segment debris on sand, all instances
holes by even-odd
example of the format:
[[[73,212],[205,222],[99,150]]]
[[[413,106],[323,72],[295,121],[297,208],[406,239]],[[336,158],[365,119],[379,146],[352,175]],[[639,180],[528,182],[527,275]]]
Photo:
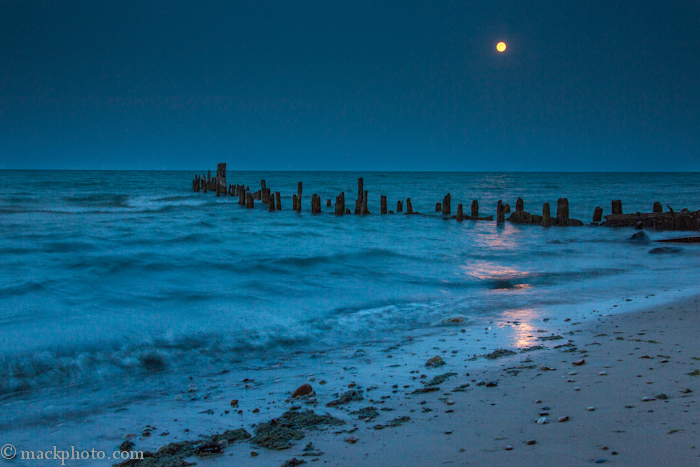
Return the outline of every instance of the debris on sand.
[[[444,374],[436,376],[433,379],[424,385],[427,387],[431,387],[438,386],[443,383],[448,379],[453,376],[457,376],[457,373],[453,372],[449,372]]]
[[[563,339],[563,337],[559,335],[552,335],[550,336],[544,336],[538,337],[538,340],[543,341],[547,341]]]
[[[203,456],[223,453],[224,447],[237,441],[250,439],[252,437],[246,430],[242,429],[228,430],[222,433],[213,435],[209,437],[194,441],[184,441],[175,443],[171,443],[160,448],[154,453],[144,452],[143,459],[131,459],[115,465],[117,467],[181,467],[195,465],[192,463],[187,462],[183,459],[193,456]]]
[[[379,412],[377,408],[370,406],[371,407],[366,407],[359,410],[350,412],[351,415],[358,415],[358,420],[364,420],[367,422],[379,416]]]
[[[426,364],[425,366],[429,368],[436,368],[446,364],[445,363],[444,361],[440,356],[436,356],[427,360]]]
[[[347,404],[351,402],[362,401],[364,398],[361,390],[352,390],[343,394],[336,399],[326,404],[327,407],[334,407]]]
[[[409,421],[410,421],[410,417],[406,416],[401,416],[388,422],[387,424],[382,425],[380,424],[373,427],[376,430],[380,430],[386,428],[390,428],[397,427]]]
[[[251,440],[252,443],[265,448],[275,450],[289,449],[292,445],[289,441],[302,439],[305,436],[302,429],[312,429],[320,425],[338,426],[344,424],[345,422],[330,415],[317,415],[310,409],[298,411],[287,411],[281,417],[259,424],[255,428],[255,435]]]
[[[506,349],[498,349],[493,352],[488,354],[483,355],[488,359],[495,359],[512,355],[516,355],[516,352]]]
[[[411,394],[422,394],[439,391],[440,389],[439,387],[433,386],[434,387],[429,387],[419,388],[413,391]]]

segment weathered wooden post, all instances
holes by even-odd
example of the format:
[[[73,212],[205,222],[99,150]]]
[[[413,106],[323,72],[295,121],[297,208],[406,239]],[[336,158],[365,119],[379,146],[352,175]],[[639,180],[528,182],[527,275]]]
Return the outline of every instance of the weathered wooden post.
[[[621,200],[613,200],[612,203],[612,214],[623,214],[622,209],[622,204]]]
[[[557,202],[557,212],[556,216],[557,220],[557,226],[567,226],[569,219],[569,206],[567,198],[559,198]]]
[[[220,187],[220,193],[226,195],[226,189],[227,185],[226,176],[226,163],[218,163],[217,166],[216,182]]]
[[[297,195],[297,209],[300,213],[302,209],[301,205],[302,195],[302,182],[300,181],[298,182]]]
[[[207,174],[207,183],[210,183],[211,181],[211,171],[209,170]]]
[[[299,204],[298,198],[296,194],[293,194],[293,209],[294,211],[298,211],[298,202]]]
[[[457,207],[457,210],[456,219],[458,222],[462,222],[464,218],[463,213],[463,207],[461,203],[459,203]]]
[[[367,197],[367,192],[365,192],[365,196],[362,201],[361,204],[361,208],[360,213],[361,215],[365,215],[369,214],[367,203],[368,202]]]
[[[203,185],[203,193],[207,193],[208,191],[208,185],[205,180],[205,183]]]
[[[268,208],[269,212],[274,212],[275,210],[275,205],[274,198],[271,196],[269,196],[268,199]]]
[[[504,206],[504,214],[507,214],[511,212],[511,208],[509,204],[507,202]]]
[[[451,212],[451,196],[449,193],[443,198],[443,202],[442,209],[443,215],[449,215]]]
[[[403,202],[404,201],[401,200],[397,201],[397,205],[396,212],[398,213],[403,211]]]
[[[602,207],[599,207],[599,206],[594,209],[593,220],[591,221],[596,222],[601,222],[602,218],[603,211]]]
[[[221,185],[217,183],[215,183],[216,187],[216,197],[220,197],[221,187]]]
[[[327,201],[327,207],[331,207],[332,205],[332,203],[330,197]]]
[[[246,208],[249,209],[253,209],[254,207],[254,203],[253,196],[251,192],[247,192],[246,203]]]
[[[435,208],[435,212],[440,212],[442,211],[442,207],[440,202],[437,202]]]
[[[384,195],[381,196],[381,200],[380,213],[383,214],[387,214],[387,197]]]
[[[336,197],[334,213],[336,216],[341,215],[343,214],[342,203],[341,195]]]
[[[478,217],[479,215],[479,207],[478,202],[477,200],[473,200],[471,206],[471,216],[474,217]]]
[[[279,192],[275,192],[276,204],[276,209],[281,211],[282,210],[281,203],[281,193]]]
[[[516,202],[516,212],[523,212],[524,210],[524,203],[522,199],[522,198],[519,197]]]
[[[505,216],[503,211],[504,209],[503,205],[502,200],[499,200],[497,204],[497,223],[501,223],[505,222]]]
[[[246,191],[244,186],[241,186],[239,189],[239,205],[244,206],[246,203]]]
[[[406,214],[413,214],[413,211],[411,202],[410,198],[407,198],[406,201]]]
[[[550,227],[551,225],[551,218],[550,207],[549,203],[544,203],[543,205],[542,226],[545,227]]]
[[[260,183],[261,185],[261,193],[262,195],[261,200],[263,203],[267,203],[267,197],[266,182],[263,178]]]
[[[659,213],[663,212],[663,208],[660,202],[654,202],[653,207],[653,212],[655,213]]]

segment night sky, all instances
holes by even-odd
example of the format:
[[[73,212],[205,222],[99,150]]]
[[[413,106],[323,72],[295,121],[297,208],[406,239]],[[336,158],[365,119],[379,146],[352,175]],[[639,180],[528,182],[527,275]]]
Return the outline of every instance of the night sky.
[[[224,160],[234,170],[399,170],[504,171],[700,171],[700,1],[688,1],[495,1],[263,1],[57,1],[1,0],[0,5],[0,168],[91,169],[207,169]],[[495,51],[499,40],[508,43],[505,54]]]

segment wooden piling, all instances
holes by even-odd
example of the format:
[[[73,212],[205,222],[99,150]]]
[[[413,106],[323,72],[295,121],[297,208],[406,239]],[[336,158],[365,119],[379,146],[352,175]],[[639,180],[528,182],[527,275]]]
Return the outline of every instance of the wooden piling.
[[[221,185],[217,183],[216,184],[216,197],[220,197],[221,187]]]
[[[516,212],[523,212],[524,210],[524,203],[522,199],[522,198],[519,197],[516,202]]]
[[[380,213],[383,214],[387,214],[387,197],[384,195],[382,195],[381,198],[381,202]]]
[[[226,180],[226,163],[218,163],[217,166],[216,180],[216,184],[219,185],[219,192],[225,195],[226,193],[226,187],[228,186]]]
[[[458,222],[462,222],[464,218],[463,211],[463,207],[461,203],[460,202],[457,206],[457,210],[456,219]]]
[[[653,207],[653,212],[658,213],[659,213],[663,212],[663,208],[660,202],[654,202]]]
[[[296,207],[297,205],[297,211],[301,212],[302,188],[302,182],[300,181],[298,182],[297,195],[297,202]]]
[[[404,201],[401,200],[397,201],[397,205],[396,212],[398,213],[403,211],[403,202]]]
[[[299,209],[298,210],[299,199],[297,195],[293,195],[293,209],[294,211],[298,211]]]
[[[279,212],[280,211],[282,210],[281,201],[281,193],[279,192],[275,192],[276,204],[276,208]]]
[[[499,200],[497,204],[497,223],[501,223],[505,222],[505,216],[503,210],[503,205],[502,200]]]
[[[557,226],[564,226],[568,225],[569,217],[569,206],[567,198],[559,198],[557,202],[557,212],[556,216],[557,220]]]
[[[413,211],[411,202],[410,198],[407,198],[406,201],[406,214],[413,214]]]
[[[594,210],[593,218],[592,222],[601,222],[602,220],[603,208],[598,206]]]
[[[474,217],[478,217],[479,215],[479,205],[477,200],[473,200],[471,206],[471,216]]]
[[[331,207],[332,205],[331,199],[328,199],[327,202],[327,207]]]
[[[268,208],[269,212],[274,212],[275,210],[275,206],[274,197],[271,195],[269,195],[269,189],[267,189],[268,193]]]
[[[507,214],[511,212],[511,208],[509,204],[507,202],[504,206],[504,214]]]
[[[263,178],[260,183],[261,185],[261,193],[262,195],[261,200],[263,203],[267,203],[267,197],[266,182]]]
[[[443,199],[442,209],[443,215],[449,215],[451,212],[451,195],[448,193]]]
[[[337,196],[336,198],[335,205],[334,214],[337,216],[342,215],[344,212],[342,206],[342,201],[341,196]]]
[[[368,198],[364,197],[361,203],[360,212],[361,215],[365,215],[369,214],[367,203],[367,199]]]
[[[252,209],[254,208],[254,204],[253,195],[251,192],[247,192],[246,201],[246,208],[248,209]]]
[[[543,204],[542,225],[544,227],[550,227],[551,225],[551,218],[550,207],[549,203],[545,203]]]
[[[442,211],[442,207],[440,202],[437,202],[435,208],[435,212],[440,212]]]
[[[612,213],[613,215],[618,214],[623,214],[622,208],[622,204],[621,200],[613,200],[612,203]]]

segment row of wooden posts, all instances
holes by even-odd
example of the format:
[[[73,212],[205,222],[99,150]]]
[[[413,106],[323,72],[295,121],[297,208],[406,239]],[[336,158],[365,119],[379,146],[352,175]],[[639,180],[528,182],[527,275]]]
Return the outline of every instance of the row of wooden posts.
[[[671,208],[670,213],[664,213],[660,202],[654,202],[652,214],[622,214],[622,200],[612,200],[612,215],[605,216],[606,221],[602,222],[603,208],[596,207],[593,214],[593,224],[620,226],[630,225],[649,226],[670,230],[700,230],[699,212],[692,213],[686,210],[676,214]],[[262,179],[260,189],[252,192],[249,186],[226,183],[226,163],[218,164],[216,177],[212,177],[210,172],[206,175],[196,175],[192,182],[193,191],[200,192],[216,191],[216,196],[237,196],[239,205],[253,210],[256,199],[267,205],[269,211],[282,210],[281,195],[279,191],[272,192],[266,185],[266,181]],[[524,210],[524,201],[518,197],[514,213],[507,219],[511,222],[522,224],[539,224],[546,228],[553,225],[564,226],[584,225],[580,220],[569,218],[569,203],[567,198],[557,199],[556,216],[552,217],[549,203],[544,203],[541,216],[528,213]],[[368,192],[364,189],[363,178],[358,178],[358,195],[355,205],[354,213],[360,215],[370,214],[368,207]],[[479,216],[479,200],[472,200],[470,215],[465,215],[461,203],[457,205],[456,220],[493,220],[494,216]],[[448,192],[441,202],[436,202],[435,211],[447,216],[451,215],[451,196]],[[338,215],[351,214],[345,203],[345,193],[341,192],[335,199],[334,213]],[[498,200],[496,210],[496,223],[505,223],[505,215],[511,212],[510,205]],[[292,196],[292,210],[301,212],[302,182],[298,182],[297,193]],[[311,200],[311,213],[320,213],[322,200],[317,194],[313,194]],[[380,197],[380,214],[394,214],[388,208],[386,195]],[[419,214],[413,210],[410,198],[406,198],[406,214]],[[401,213],[404,209],[403,200],[398,200],[395,213]],[[327,199],[326,207],[332,207],[332,199]]]

